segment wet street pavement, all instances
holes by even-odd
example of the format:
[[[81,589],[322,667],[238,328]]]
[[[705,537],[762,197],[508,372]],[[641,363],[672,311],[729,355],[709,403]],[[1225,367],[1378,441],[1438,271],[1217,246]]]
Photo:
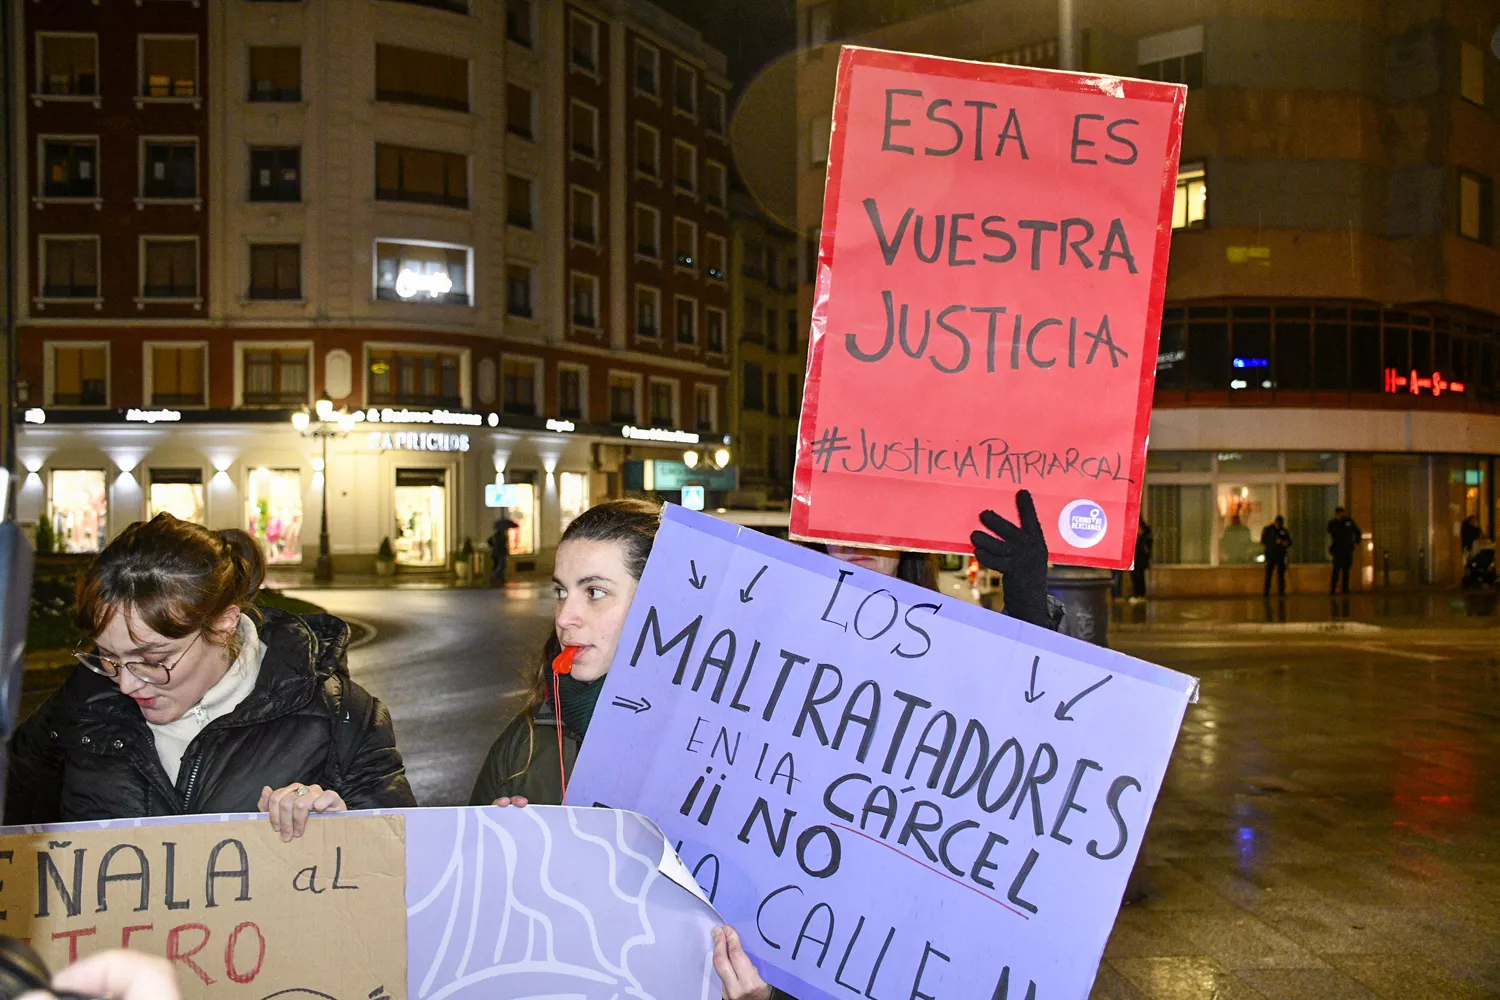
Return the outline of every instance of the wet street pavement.
[[[1286,998],[1420,999],[1500,996],[1500,632],[1459,628],[1399,629],[1366,624],[1346,634],[1310,632],[1294,623],[1278,628],[1115,628],[1115,647],[1202,678],[1201,701],[1190,707],[1146,841],[1148,897],[1122,910],[1093,993],[1094,998]]]
[[[351,675],[385,702],[394,718],[398,740],[417,799],[423,806],[466,805],[484,753],[516,712],[523,668],[535,663],[551,621],[551,593],[535,584],[513,584],[509,589],[351,590],[288,591],[371,629],[374,635],[360,640],[350,654]]]
[[[1117,649],[1201,677],[1201,701],[1190,708],[1145,845],[1147,897],[1122,910],[1093,991],[1096,1000],[1405,999],[1500,997],[1500,632],[1440,595],[1383,609],[1357,602],[1328,633],[1328,600],[1309,599],[1282,617],[1258,618],[1260,603],[1173,602],[1122,608],[1110,632]],[[513,586],[511,590],[330,590],[297,593],[374,627],[375,637],[350,654],[354,675],[389,704],[419,799],[430,806],[465,802],[481,756],[512,714],[521,676],[548,628],[550,595],[538,586]],[[1426,619],[1433,628],[1400,628]]]

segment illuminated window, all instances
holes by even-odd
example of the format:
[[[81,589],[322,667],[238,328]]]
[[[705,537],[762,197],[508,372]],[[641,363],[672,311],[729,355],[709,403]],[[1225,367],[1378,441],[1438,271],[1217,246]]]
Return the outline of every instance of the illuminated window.
[[[307,348],[259,348],[246,346],[242,354],[242,378],[241,401],[246,405],[296,406],[307,404],[308,398],[310,356]]]
[[[1200,228],[1206,225],[1206,189],[1205,166],[1200,162],[1181,165],[1177,178],[1173,214],[1173,229]]]
[[[57,344],[52,347],[52,383],[51,406],[105,406],[108,402],[108,349],[101,345],[79,345]]]
[[[207,351],[205,345],[154,345],[149,348],[150,404],[154,406],[176,407],[205,405]]]
[[[140,96],[153,99],[194,98],[201,96],[198,81],[198,41],[196,36],[164,37],[147,36],[140,39],[141,82]]]
[[[377,264],[376,297],[381,300],[426,304],[445,304],[466,305],[470,303],[469,276],[471,272],[472,250],[467,247],[439,244],[380,241],[376,245]]]
[[[1492,185],[1488,178],[1462,170],[1459,175],[1459,234],[1466,238],[1487,244],[1492,240]]]
[[[1460,96],[1470,102],[1481,106],[1485,105],[1485,55],[1480,47],[1466,41],[1461,43],[1460,68]]]
[[[368,348],[369,400],[376,404],[461,407],[460,374],[463,359],[457,352],[406,350]]]

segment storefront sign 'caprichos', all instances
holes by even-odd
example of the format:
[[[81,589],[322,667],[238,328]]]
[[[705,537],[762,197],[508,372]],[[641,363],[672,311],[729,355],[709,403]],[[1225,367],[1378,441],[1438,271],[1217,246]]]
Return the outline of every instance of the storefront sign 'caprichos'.
[[[378,451],[424,451],[447,452],[468,452],[470,445],[469,436],[465,434],[456,434],[437,432],[395,432],[373,431],[369,433],[369,448]]]

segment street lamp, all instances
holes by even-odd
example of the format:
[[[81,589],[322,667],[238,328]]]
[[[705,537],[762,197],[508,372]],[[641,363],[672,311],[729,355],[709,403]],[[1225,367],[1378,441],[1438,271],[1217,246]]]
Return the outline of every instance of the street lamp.
[[[334,576],[328,528],[328,486],[328,442],[330,438],[341,437],[350,432],[357,417],[346,411],[336,411],[331,399],[325,394],[319,397],[311,413],[305,409],[295,412],[290,419],[294,429],[305,437],[318,438],[321,445],[321,468],[322,474],[319,552],[314,571],[314,580],[318,582],[331,582]]]

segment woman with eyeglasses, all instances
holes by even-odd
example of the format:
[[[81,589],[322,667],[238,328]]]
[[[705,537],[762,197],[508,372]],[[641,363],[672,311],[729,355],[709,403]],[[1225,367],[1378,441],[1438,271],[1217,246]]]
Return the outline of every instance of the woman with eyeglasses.
[[[87,639],[74,654],[80,665],[57,692],[18,729],[11,746],[4,821],[12,825],[206,813],[265,812],[285,842],[302,835],[309,814],[416,805],[396,746],[390,716],[382,704],[350,679],[346,660],[349,626],[339,618],[253,608],[266,567],[255,539],[239,529],[216,531],[165,514],[131,525],[99,554],[78,582],[76,624]]]

